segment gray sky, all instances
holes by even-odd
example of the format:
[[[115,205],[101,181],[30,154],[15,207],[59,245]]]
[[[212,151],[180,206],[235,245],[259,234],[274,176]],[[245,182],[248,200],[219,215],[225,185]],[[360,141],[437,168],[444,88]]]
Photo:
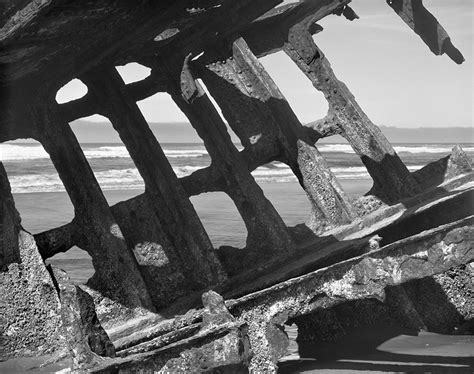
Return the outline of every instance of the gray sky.
[[[313,37],[331,63],[336,74],[351,90],[361,106],[377,125],[404,127],[428,127],[473,126],[473,90],[474,0],[425,0],[424,4],[438,19],[450,35],[453,43],[463,54],[466,60],[462,65],[457,65],[446,56],[434,56],[417,35],[413,33],[383,0],[353,0],[351,6],[361,18],[351,22],[342,17],[330,16],[321,21],[324,31]],[[314,89],[309,81],[283,52],[260,59],[288,100],[301,122],[309,122],[325,116],[327,104],[322,94]],[[155,122],[187,121],[184,116],[166,94],[159,94],[138,103],[148,121]],[[134,63],[119,69],[126,82],[142,79],[148,74],[146,69]],[[58,94],[58,101],[63,102],[83,95],[87,91],[79,84],[71,84]],[[105,119],[94,115],[88,119],[100,121]]]

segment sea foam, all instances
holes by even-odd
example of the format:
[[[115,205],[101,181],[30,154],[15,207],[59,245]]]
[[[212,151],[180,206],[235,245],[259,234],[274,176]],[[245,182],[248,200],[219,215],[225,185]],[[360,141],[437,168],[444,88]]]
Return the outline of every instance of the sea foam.
[[[35,174],[19,175],[10,177],[10,182],[13,194],[14,193],[60,192],[65,190],[63,185],[57,174],[52,174]],[[119,190],[144,189],[144,183],[137,169],[135,168],[128,168],[94,172],[99,184],[103,190]],[[298,180],[287,165],[280,164],[260,167],[251,173],[257,182],[270,183],[296,182]],[[370,177],[365,167],[334,167],[332,170],[338,179],[369,179]],[[189,175],[195,171],[202,168],[201,166],[176,166],[172,168],[179,178]],[[409,170],[412,171],[420,169],[422,165],[409,166]]]
[[[4,144],[0,144],[0,161],[18,161],[25,160],[46,159],[50,158],[48,154],[41,145],[30,145]],[[130,158],[129,154],[125,146],[116,146],[84,147],[83,151],[87,159],[114,158]],[[207,153],[204,147],[200,148],[194,149],[164,149],[165,155],[169,158],[193,158],[206,156]]]
[[[24,160],[47,159],[50,157],[41,145],[33,144],[6,144],[4,143],[0,145],[0,161],[19,161]],[[129,154],[125,146],[121,145],[112,145],[93,147],[89,146],[84,146],[84,154],[89,159],[112,158],[130,158]],[[452,146],[442,145],[406,145],[402,146],[394,146],[396,153],[405,153],[418,154],[425,153],[432,154],[436,153],[443,154],[448,154],[452,151]],[[206,149],[202,145],[197,145],[190,149],[170,149],[165,146],[163,151],[168,158],[189,158],[208,157]],[[346,144],[322,144],[317,146],[321,153],[338,153],[355,154],[350,145]],[[474,152],[474,147],[470,146],[464,146],[464,151],[469,153]]]

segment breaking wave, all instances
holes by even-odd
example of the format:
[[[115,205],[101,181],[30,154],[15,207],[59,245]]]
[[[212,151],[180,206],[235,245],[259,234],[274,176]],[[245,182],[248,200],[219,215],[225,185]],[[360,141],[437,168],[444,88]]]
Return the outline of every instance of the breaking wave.
[[[9,177],[13,193],[59,192],[64,191],[64,187],[57,174],[28,174]],[[127,169],[111,170],[95,172],[95,175],[100,185],[103,190],[119,190],[144,189],[144,183],[136,168],[129,168]],[[251,173],[257,182],[271,183],[294,182],[297,180],[290,168],[280,162],[269,166],[262,166]],[[364,167],[336,167],[332,169],[338,179],[369,179],[369,175]],[[172,168],[179,178],[189,175],[202,167],[200,166],[177,166]],[[421,169],[421,165],[409,166],[410,171]]]
[[[431,154],[436,153],[443,153],[447,154],[451,153],[453,147],[450,145],[438,145],[436,144],[428,145],[415,145],[393,146],[394,150],[398,153],[407,153],[416,154],[427,153]],[[355,153],[351,146],[347,144],[322,144],[317,146],[321,153]],[[467,147],[462,147],[465,152],[474,152],[474,147],[466,146]]]
[[[41,145],[30,145],[8,144],[0,144],[0,161],[17,161],[41,159],[49,159],[49,154],[45,151]],[[129,154],[125,146],[100,146],[98,147],[88,147],[83,149],[86,158],[90,159],[111,158],[130,158]],[[203,146],[195,149],[164,149],[165,155],[169,158],[193,158],[207,156],[207,152]]]
[[[48,159],[49,156],[42,146],[37,144],[0,144],[0,161],[17,161],[41,159]],[[90,146],[84,146],[84,153],[88,159],[115,158],[130,158],[129,154],[124,145]],[[414,145],[394,146],[396,153],[405,153],[418,154],[425,153],[432,154],[434,153],[447,154],[451,153],[452,147],[447,145],[437,145]],[[169,158],[193,158],[204,157],[208,155],[206,149],[201,145],[196,145],[182,149],[168,149],[165,144],[164,149],[165,155]],[[355,154],[350,145],[346,144],[321,144],[317,146],[321,153],[338,153]],[[462,148],[467,152],[474,152],[474,147],[467,146]]]
[[[47,154],[40,144],[2,143],[0,147],[0,161],[4,161],[12,188],[13,193],[44,192],[64,191],[63,185],[52,165]],[[91,164],[96,170],[95,175],[103,190],[113,190],[144,189],[144,184],[142,178],[134,166],[124,145],[103,143],[101,144],[82,144],[84,152],[88,159],[96,159]],[[162,145],[176,175],[181,178],[209,165],[210,159],[203,144],[173,144],[169,143]],[[321,144],[317,146],[321,152],[328,155],[328,159],[334,173],[340,179],[370,179],[369,175],[352,149],[348,144]],[[394,149],[402,155],[411,171],[419,169],[428,162],[439,158],[451,152],[451,145],[445,144],[397,144]],[[288,166],[280,162],[273,162],[257,169],[251,173],[257,182],[268,183],[297,182],[296,178]],[[474,153],[474,144],[467,144],[462,148],[470,154]]]

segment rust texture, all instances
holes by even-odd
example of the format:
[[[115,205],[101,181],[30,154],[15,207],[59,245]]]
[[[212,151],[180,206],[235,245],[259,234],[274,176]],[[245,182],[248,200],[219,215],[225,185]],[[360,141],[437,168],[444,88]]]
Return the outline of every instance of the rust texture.
[[[0,359],[51,354],[70,357],[75,371],[120,372],[186,371],[275,372],[289,342],[281,327],[288,320],[300,325],[300,340],[333,338],[344,330],[341,314],[354,317],[365,309],[342,310],[353,301],[388,298],[384,308],[412,326],[425,329],[454,326],[455,322],[430,311],[429,303],[419,299],[420,290],[434,292],[425,282],[436,281],[459,313],[459,323],[472,317],[463,301],[469,298],[464,287],[472,273],[473,250],[472,163],[458,145],[450,155],[411,174],[378,127],[368,118],[347,86],[340,81],[313,37],[323,29],[316,22],[327,16],[342,16],[351,22],[359,17],[345,0],[303,0],[286,5],[280,0],[131,1],[9,0],[1,3],[0,30],[0,143],[27,137],[39,141],[49,155],[75,210],[72,222],[32,236],[22,228],[5,169],[0,162]],[[109,118],[145,183],[145,193],[110,207],[70,126],[72,121],[97,113]],[[211,165],[179,179],[136,103],[159,92],[169,94],[202,140],[212,161]],[[328,102],[328,115],[310,124],[302,124],[258,58],[283,50]],[[289,165],[307,199],[312,212],[307,223],[288,228],[250,172],[275,160]],[[189,197],[218,190],[230,196],[248,230],[245,248],[213,247]],[[318,149],[318,139],[338,134],[345,137],[373,178],[373,186],[364,197],[350,200]],[[389,5],[436,55],[447,54],[456,64],[465,61],[441,25],[419,0],[386,0]],[[90,254],[96,274],[84,286],[73,285],[65,272],[45,265],[45,260],[78,245]],[[87,85],[86,96],[60,105],[54,99],[59,89],[76,77]],[[115,67],[134,61],[151,68],[151,74],[141,81],[125,84]],[[239,150],[232,142],[227,125],[236,133],[244,149]]]

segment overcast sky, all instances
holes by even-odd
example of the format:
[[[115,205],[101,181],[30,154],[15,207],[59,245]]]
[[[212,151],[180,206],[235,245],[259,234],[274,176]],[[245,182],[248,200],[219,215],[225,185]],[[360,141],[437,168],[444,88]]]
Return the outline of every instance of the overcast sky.
[[[473,84],[474,0],[425,0],[424,4],[438,19],[450,35],[453,43],[463,54],[466,60],[462,65],[457,65],[446,56],[435,56],[383,0],[353,0],[351,6],[361,18],[351,22],[342,17],[330,16],[321,21],[324,31],[313,37],[331,63],[337,77],[347,85],[370,118],[378,125],[404,127],[473,126]],[[288,100],[301,121],[305,123],[323,117],[327,110],[327,104],[322,94],[314,89],[309,81],[283,52],[260,59]],[[138,103],[148,121],[157,122],[187,121],[166,94],[158,94]],[[135,63],[119,69],[127,83],[147,76],[147,70]],[[58,101],[63,102],[83,95],[86,91],[78,84],[71,84],[58,94]],[[88,119],[101,121],[101,117],[95,116]]]

